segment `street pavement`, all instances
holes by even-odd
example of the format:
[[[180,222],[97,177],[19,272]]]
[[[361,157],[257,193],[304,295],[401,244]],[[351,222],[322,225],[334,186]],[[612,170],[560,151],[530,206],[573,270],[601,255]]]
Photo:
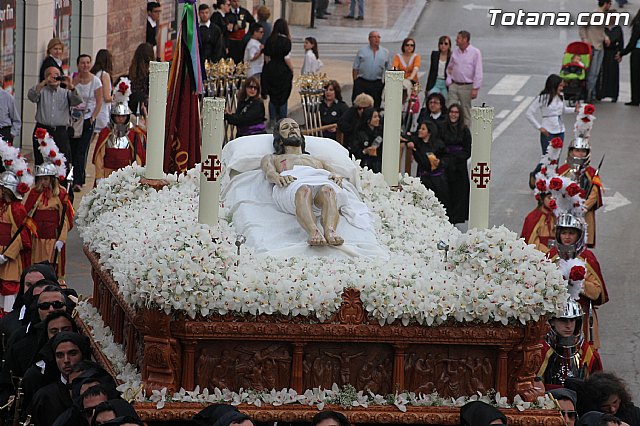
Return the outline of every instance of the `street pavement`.
[[[346,5],[330,4],[331,19],[316,21],[316,29],[292,27],[294,46],[292,55],[297,76],[302,65],[302,40],[307,34],[319,39],[320,57],[325,65],[322,71],[343,84],[343,97],[349,100],[351,88],[351,64],[356,50],[367,43],[367,35],[371,29],[381,30],[382,44],[393,53],[399,52],[400,40],[409,34],[416,39],[417,51],[424,58],[420,81],[424,84],[430,51],[436,48],[438,36],[446,34],[454,39],[458,30],[465,29],[471,32],[473,45],[481,49],[484,63],[484,82],[476,106],[484,103],[495,108],[492,168],[490,225],[503,225],[519,234],[525,216],[536,204],[527,184],[528,174],[540,157],[538,133],[523,116],[527,106],[542,89],[547,75],[558,72],[566,43],[578,40],[578,27],[490,27],[487,10],[492,6],[507,11],[565,11],[573,13],[593,10],[595,0],[434,0],[427,4],[421,0],[366,0],[365,20],[355,22],[341,17],[347,13]],[[601,326],[602,347],[601,352],[605,368],[621,375],[628,383],[634,396],[640,396],[640,332],[637,309],[640,299],[635,278],[640,235],[637,219],[637,204],[640,199],[640,188],[637,184],[640,138],[639,109],[623,105],[629,100],[629,57],[621,63],[621,89],[618,103],[602,102],[596,104],[596,119],[592,134],[592,165],[596,165],[606,151],[601,174],[605,187],[605,206],[597,212],[597,247],[594,251],[600,261],[609,292],[610,302],[598,310]],[[81,249],[81,242],[75,229],[69,235],[68,282],[86,296],[92,291],[90,269]],[[292,115],[300,120],[299,98],[294,89],[289,106]],[[572,137],[573,117],[568,115],[564,117],[567,129],[566,146]],[[636,13],[640,0],[633,0],[624,10]],[[90,168],[89,182],[94,174]]]

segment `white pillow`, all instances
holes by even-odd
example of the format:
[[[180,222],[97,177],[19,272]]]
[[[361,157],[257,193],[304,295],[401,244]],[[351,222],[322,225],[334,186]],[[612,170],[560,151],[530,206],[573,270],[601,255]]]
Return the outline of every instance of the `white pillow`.
[[[262,158],[266,155],[274,153],[272,134],[262,134],[260,135],[244,136],[231,141],[225,145],[222,151],[222,160],[226,169],[226,173],[232,176],[236,173],[242,173],[247,171],[259,169]],[[334,168],[337,174],[350,180],[353,184],[357,186],[358,166],[350,159],[348,150],[332,139],[312,136],[305,136],[305,148],[307,152]]]

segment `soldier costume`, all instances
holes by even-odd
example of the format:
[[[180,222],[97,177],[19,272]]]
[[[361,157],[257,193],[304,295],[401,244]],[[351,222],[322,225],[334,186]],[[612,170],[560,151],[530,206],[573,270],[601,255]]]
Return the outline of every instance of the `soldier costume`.
[[[563,314],[551,320],[551,329],[547,334],[543,342],[542,355],[543,362],[537,375],[543,378],[546,389],[562,387],[568,377],[580,378],[585,379],[592,373],[603,369],[600,357],[589,342],[585,340],[582,332],[583,312],[580,305],[576,300],[568,299]],[[568,337],[562,336],[554,327],[554,319],[575,319],[575,327],[572,335]]]
[[[109,124],[99,134],[94,152],[93,160],[96,175],[95,186],[102,179],[106,178],[114,171],[129,166],[135,162],[140,165],[145,165],[146,133],[140,127],[132,125],[130,121],[131,112],[128,106],[128,99],[130,92],[128,79],[122,78],[114,93],[117,102],[111,111]]]

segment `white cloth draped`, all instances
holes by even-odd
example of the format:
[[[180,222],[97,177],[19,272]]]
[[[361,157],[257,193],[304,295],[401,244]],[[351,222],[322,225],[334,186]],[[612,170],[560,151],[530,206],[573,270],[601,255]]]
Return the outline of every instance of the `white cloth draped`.
[[[364,204],[360,200],[356,189],[348,180],[343,180],[343,189],[334,183],[341,213],[341,218],[336,231],[346,242],[341,246],[309,246],[307,242],[308,236],[292,214],[286,213],[279,208],[273,198],[274,186],[266,180],[261,169],[242,173],[226,181],[222,193],[223,205],[231,211],[234,230],[247,238],[246,244],[253,248],[255,252],[284,257],[299,256],[355,257],[361,256],[385,259],[389,257],[387,249],[377,242],[373,228],[373,217]],[[296,185],[277,196],[281,204],[287,207],[282,210],[291,211],[291,199],[295,197],[295,187],[304,184],[318,187],[327,184],[329,173],[323,170],[318,173],[306,169],[310,167],[304,167],[300,171],[296,166],[296,171],[287,171],[293,173],[302,173],[300,179],[288,186]],[[295,213],[295,203],[292,209]]]

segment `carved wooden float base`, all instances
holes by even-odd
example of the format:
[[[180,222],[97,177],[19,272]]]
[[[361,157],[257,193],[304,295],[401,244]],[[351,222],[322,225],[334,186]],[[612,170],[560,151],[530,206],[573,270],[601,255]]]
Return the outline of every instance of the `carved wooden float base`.
[[[114,340],[124,346],[128,361],[140,369],[147,392],[166,387],[169,395],[181,388],[192,390],[198,385],[202,388],[254,389],[259,391],[290,388],[300,393],[316,387],[331,388],[332,384],[346,385],[384,395],[403,390],[426,394],[436,391],[443,397],[460,397],[494,389],[511,399],[518,394],[531,402],[537,395],[532,382],[541,362],[540,343],[547,327],[545,318],[522,325],[451,323],[430,327],[411,324],[405,327],[398,322],[382,326],[367,315],[358,290],[346,289],[343,294],[343,302],[337,313],[323,323],[311,318],[289,318],[278,316],[238,316],[230,315],[191,319],[179,314],[168,315],[157,309],[135,308],[125,301],[110,273],[100,267],[98,256],[85,247],[85,252],[91,263],[94,283],[93,303],[114,335]],[[440,417],[442,408],[410,408],[408,413],[400,413],[396,407],[348,410],[356,423],[400,423],[457,424],[457,419]],[[289,416],[309,420],[317,410],[312,407],[302,408],[288,406],[266,408],[246,407],[275,421]],[[170,416],[175,419],[183,415],[181,410],[199,410],[188,405]],[[166,413],[183,405],[167,404]],[[433,421],[424,416],[436,416]],[[163,417],[165,410],[156,412]]]
[[[332,410],[342,412],[352,424],[410,424],[433,425],[459,425],[459,409],[448,407],[408,407],[406,412],[400,412],[395,406],[344,409],[340,406],[325,405],[324,410]],[[272,406],[264,406],[260,407],[242,404],[237,407],[240,411],[249,415],[258,422],[309,423],[313,417],[319,412],[316,408],[298,405]],[[181,421],[189,420],[205,406],[191,403],[168,403],[159,411],[153,403],[136,403],[135,408],[145,422],[158,422]],[[561,426],[565,424],[558,412],[546,410],[528,410],[521,412],[516,409],[503,409],[502,411],[507,417],[509,426]]]

